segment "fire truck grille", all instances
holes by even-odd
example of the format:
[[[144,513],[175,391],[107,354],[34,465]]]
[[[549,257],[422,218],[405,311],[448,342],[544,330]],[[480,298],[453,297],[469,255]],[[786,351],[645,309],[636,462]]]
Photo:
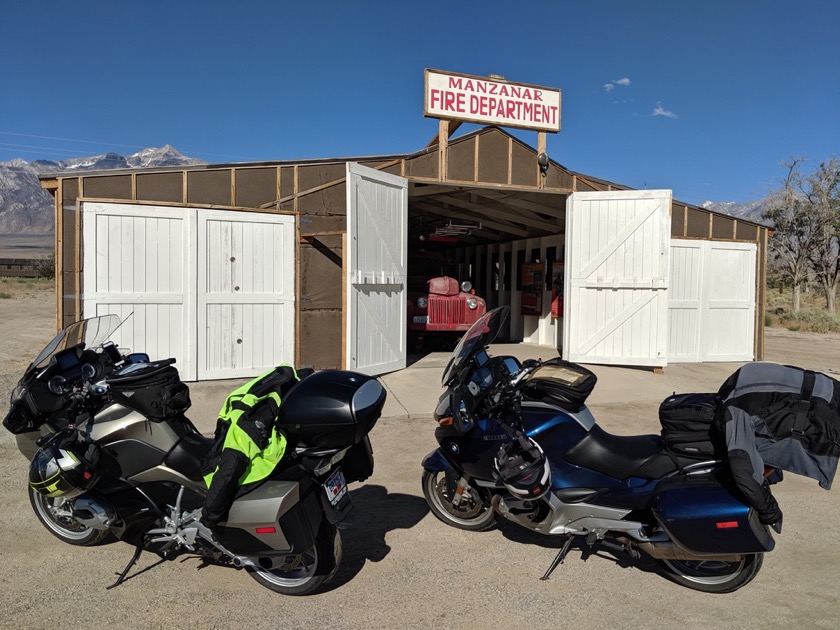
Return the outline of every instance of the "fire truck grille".
[[[438,298],[433,296],[429,296],[428,312],[429,316],[429,323],[437,323],[458,324],[466,322],[466,304],[464,299],[454,299]]]

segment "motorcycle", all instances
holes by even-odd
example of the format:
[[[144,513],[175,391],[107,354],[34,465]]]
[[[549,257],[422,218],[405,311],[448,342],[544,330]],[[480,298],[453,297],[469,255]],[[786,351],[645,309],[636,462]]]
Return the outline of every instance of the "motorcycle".
[[[335,575],[342,556],[340,529],[353,506],[346,485],[371,476],[374,462],[369,435],[381,413],[387,393],[375,378],[345,370],[299,371],[300,380],[284,395],[277,423],[288,439],[286,454],[277,469],[263,482],[239,490],[226,519],[211,529],[201,522],[201,510],[207,491],[202,475],[215,438],[203,436],[184,413],[190,404],[188,386],[180,381],[173,359],[152,362],[145,353],[122,352],[109,338],[121,323],[115,314],[75,322],[60,332],[31,363],[13,391],[3,426],[15,435],[19,451],[31,460],[29,498],[36,516],[51,534],[70,545],[92,546],[116,539],[134,546],[134,555],[110,588],[123,583],[144,550],[170,560],[184,553],[196,554],[207,562],[243,568],[261,585],[281,594],[302,595],[311,593]]]
[[[505,305],[487,313],[461,338],[441,378],[445,389],[435,411],[437,448],[423,459],[422,489],[431,511],[441,521],[458,529],[480,531],[494,527],[498,515],[527,529],[550,536],[565,536],[565,541],[541,579],[546,580],[567,555],[574,540],[638,558],[644,553],[654,558],[663,576],[688,588],[711,593],[730,593],[749,583],[761,569],[764,553],[774,549],[773,535],[733,486],[725,460],[680,456],[666,450],[659,435],[620,436],[607,433],[598,424],[584,402],[596,382],[594,374],[575,364],[557,360],[521,362],[513,356],[490,356],[487,349],[501,330],[509,310]]]

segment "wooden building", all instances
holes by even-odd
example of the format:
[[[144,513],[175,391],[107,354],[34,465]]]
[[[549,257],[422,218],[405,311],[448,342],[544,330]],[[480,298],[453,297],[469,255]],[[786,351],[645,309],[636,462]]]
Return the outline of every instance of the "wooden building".
[[[409,249],[434,233],[462,232],[448,253],[491,307],[507,303],[513,308],[506,337],[558,348],[578,362],[656,365],[677,361],[751,360],[763,357],[763,326],[768,228],[674,200],[669,191],[641,191],[567,169],[498,127],[488,127],[454,138],[442,133],[439,141],[410,154],[341,159],[225,164],[48,175],[41,182],[56,198],[57,324],[62,325],[97,314],[116,313],[127,319],[118,333],[117,343],[158,356],[176,356],[184,378],[192,380],[249,376],[281,362],[324,368],[342,367],[378,374],[405,366],[405,286]],[[541,315],[521,315],[522,266],[539,261],[549,276],[563,262],[564,313],[560,319],[551,315],[552,286],[544,282]]]

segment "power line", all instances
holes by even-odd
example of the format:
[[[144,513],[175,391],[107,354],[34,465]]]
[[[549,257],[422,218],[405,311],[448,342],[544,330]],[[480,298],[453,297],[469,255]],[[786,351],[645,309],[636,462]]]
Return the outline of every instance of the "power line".
[[[108,143],[97,141],[81,140],[31,134],[25,134],[16,132],[4,131],[0,131],[0,135],[6,135],[27,138],[33,138],[102,146],[107,147],[118,147],[139,150],[147,148],[147,146],[133,145],[114,143]],[[249,157],[198,151],[194,151],[187,149],[183,149],[187,154],[191,155],[212,156],[230,158],[245,160],[251,160]],[[79,155],[86,155],[86,152],[82,151],[49,147],[28,147],[31,148],[38,148],[47,151],[69,153],[75,153]],[[17,146],[6,143],[0,143],[0,146]],[[18,146],[26,147],[29,145],[19,145]]]

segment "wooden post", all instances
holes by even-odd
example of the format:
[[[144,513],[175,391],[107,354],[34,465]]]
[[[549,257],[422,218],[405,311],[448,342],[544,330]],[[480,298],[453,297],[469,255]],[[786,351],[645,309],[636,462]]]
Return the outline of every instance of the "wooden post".
[[[438,147],[439,153],[439,181],[446,181],[448,170],[448,142],[450,130],[449,129],[449,120],[440,119],[439,122]]]
[[[538,156],[541,154],[547,154],[547,141],[545,132],[538,132],[537,141],[537,150]],[[545,178],[541,172],[539,164],[537,164],[537,184],[538,188],[543,189],[545,188]]]

